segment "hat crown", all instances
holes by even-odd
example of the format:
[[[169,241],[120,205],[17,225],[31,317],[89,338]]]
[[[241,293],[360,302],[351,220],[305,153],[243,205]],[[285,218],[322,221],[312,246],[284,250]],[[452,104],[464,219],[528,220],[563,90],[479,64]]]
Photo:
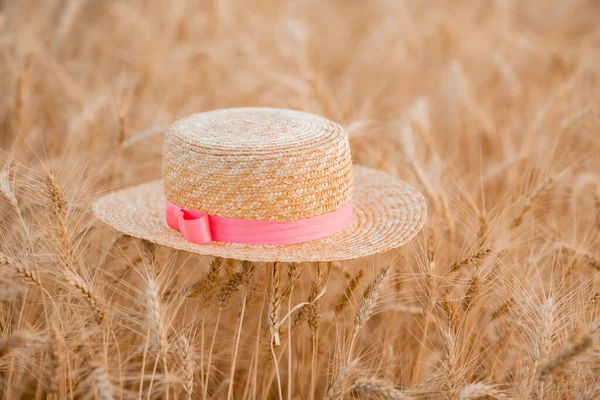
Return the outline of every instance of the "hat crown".
[[[204,211],[209,214],[235,218],[288,221],[311,217],[333,211],[350,202],[352,197],[352,165],[348,139],[341,126],[322,117],[298,111],[268,108],[234,108],[196,114],[174,123],[166,134],[163,156],[163,181],[166,199],[186,209]]]

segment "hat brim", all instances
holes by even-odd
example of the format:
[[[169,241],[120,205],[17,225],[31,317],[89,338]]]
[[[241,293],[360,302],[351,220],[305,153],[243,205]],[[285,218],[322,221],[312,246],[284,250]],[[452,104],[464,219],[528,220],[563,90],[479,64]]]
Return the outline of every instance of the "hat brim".
[[[189,242],[179,232],[168,227],[164,219],[164,192],[161,180],[147,183],[111,193],[97,200],[93,205],[93,211],[99,219],[117,230],[132,236],[177,249],[201,254],[241,260],[271,262],[304,262],[348,260],[383,252],[403,245],[416,235],[422,227],[426,219],[427,207],[423,196],[411,186],[401,180],[383,172],[355,165],[353,169],[354,184],[353,203],[354,221],[351,226],[331,236],[313,241],[289,245],[251,245],[215,242],[200,245]]]

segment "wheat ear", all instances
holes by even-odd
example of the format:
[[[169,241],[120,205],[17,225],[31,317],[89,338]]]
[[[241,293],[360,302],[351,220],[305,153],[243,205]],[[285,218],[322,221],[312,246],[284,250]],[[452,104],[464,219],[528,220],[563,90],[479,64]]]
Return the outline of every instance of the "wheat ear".
[[[40,278],[36,272],[29,268],[24,265],[20,262],[8,257],[8,256],[1,252],[0,253],[0,265],[5,265],[11,267],[17,276],[27,283],[36,285],[41,286]]]
[[[520,226],[526,213],[531,209],[533,204],[538,197],[549,190],[553,187],[555,183],[555,179],[553,176],[549,176],[540,183],[525,199],[522,204],[521,208],[510,224],[510,228],[514,229]]]
[[[542,364],[537,373],[537,379],[541,381],[546,379],[549,376],[562,369],[575,358],[592,348],[594,344],[594,337],[588,333],[578,340],[570,343],[555,357]]]
[[[17,348],[27,348],[36,349],[47,345],[47,339],[43,338],[36,334],[28,331],[23,331],[18,333],[17,333],[0,342],[0,359],[10,353]]]
[[[215,258],[210,265],[209,271],[204,279],[194,283],[181,291],[180,296],[183,299],[190,297],[196,297],[202,294],[205,305],[208,306],[215,292],[219,279],[219,275],[222,264],[222,259],[218,258]]]
[[[69,236],[67,225],[68,210],[67,209],[67,202],[64,195],[53,174],[48,174],[46,178],[46,189],[49,200],[51,212],[54,216],[54,221],[56,233],[59,241],[59,257],[62,264],[66,269],[73,272],[77,270],[75,253],[73,244]]]
[[[350,391],[357,393],[369,393],[376,394],[388,399],[395,400],[411,400],[412,398],[404,393],[402,390],[396,389],[392,383],[385,380],[370,377],[368,378],[359,378],[355,380],[351,386]]]
[[[179,340],[179,348],[182,359],[181,358],[182,382],[182,386],[186,396],[186,400],[192,400],[194,392],[194,372],[195,368],[194,351],[192,344],[188,338],[185,335],[181,334],[178,336]]]
[[[457,311],[456,306],[452,298],[452,292],[453,286],[448,286],[445,290],[444,296],[442,304],[444,311],[446,314],[448,319],[448,323],[450,330],[453,334],[456,334],[457,328]]]
[[[51,327],[48,354],[48,363],[46,372],[48,393],[58,396],[60,387],[59,383],[63,372],[64,360],[64,350],[65,352],[64,338],[63,334],[55,327]]]
[[[600,271],[600,259],[596,257],[592,254],[588,252],[577,249],[571,246],[566,244],[560,245],[560,250],[564,253],[570,254],[580,260],[586,265],[590,267]]]
[[[100,400],[114,400],[115,398],[114,392],[115,392],[113,385],[110,378],[110,375],[106,367],[101,361],[95,361],[91,363],[92,370],[91,375],[93,379],[93,384],[95,388],[96,398]]]
[[[444,398],[447,400],[453,400],[457,398],[458,387],[457,366],[456,341],[454,336],[450,331],[442,333],[443,339],[444,354],[442,371],[444,379]]]
[[[381,293],[385,285],[390,267],[389,265],[380,270],[380,271],[363,294],[362,300],[358,308],[354,321],[353,331],[348,350],[348,363],[352,358],[353,352],[355,344],[361,329],[368,320],[373,314]]]
[[[74,273],[67,273],[67,282],[70,287],[75,290],[96,314],[96,320],[100,325],[105,319],[105,309],[102,302],[97,295],[93,289],[80,277]]]
[[[508,397],[494,387],[494,386],[481,383],[474,383],[466,386],[461,390],[460,395],[460,399],[470,400],[474,400],[482,398],[487,398],[499,400],[505,399]]]
[[[554,303],[552,297],[549,297],[541,304],[539,312],[540,312],[540,319],[541,324],[539,332],[539,357],[538,361],[543,361],[547,359],[550,353],[552,339],[554,326]]]
[[[147,320],[149,324],[153,340],[153,345],[158,347],[161,355],[167,354],[168,346],[167,333],[165,328],[165,324],[160,295],[160,287],[155,277],[149,276],[146,280],[146,288],[144,292],[147,308]]]
[[[24,219],[19,203],[12,185],[10,181],[10,167],[7,167],[0,170],[0,195],[3,195],[7,201],[11,206],[15,212],[18,217],[21,224],[25,232],[25,236],[28,241],[30,240],[30,232],[29,228]]]
[[[221,268],[223,264],[223,259],[219,258],[214,258],[210,265],[210,268],[205,281],[205,285],[206,289],[203,294],[204,300],[204,307],[207,307],[218,285],[219,281]]]
[[[332,263],[318,263],[317,266],[318,271],[316,279],[311,283],[311,291],[309,295],[308,302],[309,303],[306,307],[307,321],[309,328],[314,335],[318,330],[320,317],[319,314],[319,307],[320,301],[318,297],[323,290],[327,282],[331,269]]]
[[[331,400],[340,398],[344,394],[346,390],[347,384],[351,378],[354,372],[354,370],[359,360],[353,360],[346,365],[341,368],[338,373],[336,377],[331,384],[323,400]]]
[[[544,382],[535,379],[539,371],[540,364],[548,360],[552,343],[552,338],[554,329],[555,317],[555,311],[554,302],[552,297],[548,297],[539,307],[539,318],[540,326],[536,329],[539,331],[533,359],[533,365],[532,374],[528,376],[529,394],[533,394],[537,390],[539,390],[539,397],[543,397]]]
[[[515,298],[511,297],[495,310],[492,312],[491,319],[495,320],[502,317],[510,312],[515,303]]]
[[[357,288],[361,281],[364,276],[364,270],[360,269],[357,274],[353,277],[351,279],[347,284],[345,289],[337,300],[335,308],[335,313],[340,314],[346,307],[350,301],[356,288]]]
[[[465,317],[472,307],[475,301],[480,290],[481,281],[479,276],[476,272],[469,281],[466,291],[460,306],[463,310]]]
[[[490,254],[492,253],[493,249],[489,247],[480,247],[472,253],[468,255],[462,260],[451,265],[450,270],[452,272],[454,272],[473,263],[479,263]]]

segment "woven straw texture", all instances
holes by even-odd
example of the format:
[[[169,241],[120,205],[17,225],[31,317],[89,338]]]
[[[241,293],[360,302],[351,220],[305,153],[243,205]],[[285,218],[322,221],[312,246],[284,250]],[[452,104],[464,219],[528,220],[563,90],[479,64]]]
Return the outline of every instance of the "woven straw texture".
[[[346,260],[366,256],[402,246],[422,228],[426,217],[426,206],[423,196],[406,183],[385,173],[356,165],[353,170],[354,180],[354,193],[352,201],[355,218],[354,224],[342,231],[329,237],[301,244],[278,246],[266,246],[217,243],[198,245],[186,241],[180,233],[169,228],[164,221],[164,192],[161,180],[152,182],[110,194],[98,200],[94,205],[94,211],[101,220],[118,230],[135,237],[141,238],[178,249],[208,255],[252,261],[285,261],[289,262]]]
[[[187,209],[202,210],[210,214],[237,218],[288,221],[319,215],[335,210],[348,203],[352,196],[352,165],[348,141],[341,126],[316,115],[297,111],[267,108],[234,108],[196,114],[173,124],[166,136],[163,157],[163,179],[166,196],[170,201]]]
[[[417,233],[425,222],[426,208],[423,196],[404,182],[384,173],[362,167],[353,168],[347,136],[339,125],[316,115],[296,111],[267,108],[234,108],[201,113],[176,122],[167,133],[163,154],[163,179],[110,194],[96,201],[93,208],[97,216],[106,223],[127,234],[183,250],[209,255],[253,261],[331,261],[357,258],[401,246]],[[236,218],[287,221],[311,217],[333,211],[352,201],[355,220],[350,227],[329,237],[300,244],[278,246],[248,245],[215,242],[199,245],[189,242],[178,232],[168,227],[164,219],[165,198],[186,209],[205,211],[210,214]]]

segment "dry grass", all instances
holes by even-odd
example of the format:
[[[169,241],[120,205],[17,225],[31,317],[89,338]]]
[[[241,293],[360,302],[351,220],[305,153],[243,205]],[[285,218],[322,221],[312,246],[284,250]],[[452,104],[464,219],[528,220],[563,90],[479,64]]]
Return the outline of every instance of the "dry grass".
[[[319,399],[324,398],[471,399],[488,398],[593,399],[600,393],[599,317],[600,313],[600,24],[600,6],[596,0],[400,1],[220,1],[21,0],[0,2],[0,255],[0,398],[5,399],[221,399]],[[319,113],[346,126],[355,162],[395,174],[416,186],[427,198],[429,213],[426,229],[405,248],[365,259],[339,263],[263,265],[203,257],[149,244],[110,230],[92,218],[90,203],[102,193],[159,177],[163,131],[173,121],[190,113],[217,108],[252,105],[293,108]]]

